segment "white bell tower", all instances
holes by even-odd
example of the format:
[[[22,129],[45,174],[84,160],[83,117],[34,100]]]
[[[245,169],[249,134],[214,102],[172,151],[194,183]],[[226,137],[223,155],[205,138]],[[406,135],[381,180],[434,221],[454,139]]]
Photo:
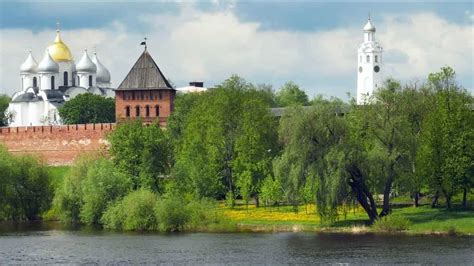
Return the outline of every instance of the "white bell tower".
[[[375,34],[376,30],[372,23],[369,15],[368,21],[367,22],[363,29],[364,33],[364,41],[358,50],[358,70],[357,93],[357,104],[364,104],[368,103],[369,99],[377,89],[379,89],[382,85],[383,80],[382,75],[382,54],[383,50],[379,43],[375,39]]]

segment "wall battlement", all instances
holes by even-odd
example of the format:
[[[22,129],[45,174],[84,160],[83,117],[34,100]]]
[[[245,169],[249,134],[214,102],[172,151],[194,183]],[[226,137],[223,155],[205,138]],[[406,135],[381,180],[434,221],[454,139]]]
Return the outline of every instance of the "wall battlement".
[[[98,151],[107,147],[108,143],[106,139],[106,135],[116,128],[116,123],[103,123],[101,124],[84,124],[51,126],[6,127],[0,128],[0,144],[6,145],[7,150],[15,154],[33,154],[38,155],[50,165],[70,165],[79,154],[86,152]]]

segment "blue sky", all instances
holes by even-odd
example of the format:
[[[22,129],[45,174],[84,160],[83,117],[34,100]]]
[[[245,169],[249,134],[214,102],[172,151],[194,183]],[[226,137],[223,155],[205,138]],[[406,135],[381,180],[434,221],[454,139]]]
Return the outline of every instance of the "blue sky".
[[[82,2],[62,1],[36,2],[0,2],[0,9],[0,70],[0,89],[9,94],[18,89],[18,68],[26,56],[25,50],[32,49],[35,57],[39,62],[46,45],[53,40],[56,21],[60,21],[64,41],[70,46],[76,61],[81,57],[82,46],[97,46],[103,62],[111,69],[114,86],[118,85],[138,56],[141,48],[137,44],[143,36],[149,36],[151,52],[166,75],[178,86],[184,86],[189,80],[202,79],[211,86],[220,82],[231,74],[238,74],[252,82],[272,84],[276,90],[286,81],[292,80],[301,85],[310,96],[321,94],[328,96],[346,97],[346,92],[355,93],[356,72],[354,67],[357,50],[362,38],[362,28],[369,12],[377,28],[378,39],[386,50],[387,75],[407,82],[424,79],[430,71],[434,71],[445,64],[455,67],[460,83],[472,92],[473,84],[473,29],[474,15],[472,2],[336,2],[277,2],[261,1],[165,2],[130,2],[124,1]],[[451,37],[453,43],[441,44]],[[439,27],[439,33],[430,27]],[[226,31],[218,26],[228,27]]]

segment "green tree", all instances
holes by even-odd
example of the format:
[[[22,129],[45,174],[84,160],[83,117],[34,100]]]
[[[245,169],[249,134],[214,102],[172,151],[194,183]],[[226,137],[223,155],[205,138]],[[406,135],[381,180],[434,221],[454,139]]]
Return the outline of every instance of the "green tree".
[[[457,85],[455,79],[455,73],[450,67],[443,67],[440,72],[429,75],[427,85],[435,92],[434,110],[430,112],[426,120],[423,124],[421,139],[421,146],[417,158],[417,162],[422,174],[428,178],[429,186],[434,194],[433,206],[435,206],[440,193],[446,198],[447,208],[451,208],[453,195],[463,189],[463,205],[466,205],[466,196],[473,184],[474,174],[473,152],[474,122],[471,108],[473,101],[472,97],[464,90]]]
[[[359,120],[360,124],[352,130],[358,131],[360,143],[364,143],[367,154],[371,163],[365,171],[375,177],[374,191],[383,193],[383,202],[382,209],[379,215],[384,216],[390,214],[390,198],[394,182],[398,182],[400,178],[411,165],[403,164],[409,161],[403,159],[409,156],[409,147],[412,142],[410,128],[405,111],[402,96],[402,88],[400,84],[394,80],[388,79],[382,88],[376,92],[371,100],[372,104],[361,106],[354,106],[349,116],[359,116]]]
[[[66,176],[62,185],[57,189],[54,200],[54,207],[59,216],[62,221],[71,222],[81,222],[85,224],[100,224],[102,215],[106,210],[107,206],[112,202],[123,197],[131,190],[132,182],[131,178],[117,169],[110,160],[89,155],[86,157],[81,158]]]
[[[30,156],[16,156],[9,154],[4,147],[0,146],[0,219],[25,220],[36,220],[40,218],[40,214],[48,209],[52,198],[52,190],[50,184],[50,180],[49,173],[46,168],[37,158]]]
[[[283,199],[283,190],[281,182],[279,179],[277,179],[270,175],[269,175],[262,181],[261,191],[260,195],[265,204],[265,206],[268,206],[270,202],[276,203],[278,207],[280,201]]]
[[[102,96],[89,93],[81,94],[66,102],[63,106],[59,108],[59,114],[62,120],[65,124],[75,124],[98,123],[110,123],[115,122],[115,100],[110,98],[106,98]]]
[[[11,99],[6,95],[0,95],[0,127],[9,125],[8,124],[8,120],[9,116],[6,112],[7,109]]]
[[[261,90],[237,76],[233,76],[212,90],[198,96],[189,111],[185,114],[184,123],[181,127],[182,136],[175,147],[176,161],[173,171],[175,178],[199,197],[224,197],[229,192],[236,193],[239,187],[245,188],[250,196],[257,194],[259,180],[263,179],[270,166],[270,159],[274,150],[272,141],[276,140],[275,128],[276,124],[269,110],[270,105],[267,91]],[[252,179],[248,182],[237,182],[239,177]]]
[[[140,120],[134,120],[119,124],[114,132],[108,135],[108,139],[111,144],[109,152],[115,164],[122,171],[129,174],[132,178],[133,190],[142,187],[151,189],[154,191],[163,191],[163,179],[169,174],[172,162],[172,147],[166,132],[161,129],[156,122],[148,126],[144,125]]]
[[[308,97],[304,91],[300,89],[300,87],[291,81],[284,84],[277,93],[276,96],[276,100],[277,102],[280,107],[293,106],[303,106],[308,105],[309,99],[308,101]]]
[[[420,141],[422,130],[422,125],[426,119],[427,115],[432,111],[434,102],[432,90],[428,89],[424,86],[418,88],[416,84],[417,83],[406,86],[400,93],[400,102],[405,116],[409,126],[405,140],[408,144],[408,151],[402,159],[400,164],[396,166],[405,168],[404,174],[401,177],[398,184],[402,192],[408,192],[413,199],[413,205],[418,208],[421,192],[427,188],[427,180],[419,171],[416,164],[416,158],[420,148]]]
[[[338,115],[345,105],[341,101],[333,99],[316,104],[309,109],[295,108],[288,110],[282,118],[279,131],[280,139],[284,146],[283,153],[274,160],[276,178],[282,180],[282,185],[285,197],[296,209],[301,199],[310,200],[304,192],[313,186],[315,190],[313,197],[316,201],[318,208],[318,213],[323,220],[333,221],[337,215],[337,207],[348,193],[344,191],[345,179],[339,163],[344,161],[340,154],[340,149],[345,136],[346,128],[346,122],[343,116]]]

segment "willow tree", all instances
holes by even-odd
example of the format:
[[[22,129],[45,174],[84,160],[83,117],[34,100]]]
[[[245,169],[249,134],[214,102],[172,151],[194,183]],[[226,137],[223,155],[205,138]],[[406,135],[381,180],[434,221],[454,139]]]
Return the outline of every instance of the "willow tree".
[[[347,188],[344,169],[340,158],[345,156],[342,147],[346,131],[346,122],[341,114],[345,106],[340,100],[331,100],[329,101],[321,101],[309,108],[296,107],[289,109],[281,119],[279,132],[280,140],[284,146],[282,154],[274,160],[274,167],[275,177],[280,180],[286,199],[296,208],[304,196],[305,187],[309,184],[314,183],[315,189],[315,198],[318,213],[323,220],[332,221],[337,217],[337,207],[350,195]]]

